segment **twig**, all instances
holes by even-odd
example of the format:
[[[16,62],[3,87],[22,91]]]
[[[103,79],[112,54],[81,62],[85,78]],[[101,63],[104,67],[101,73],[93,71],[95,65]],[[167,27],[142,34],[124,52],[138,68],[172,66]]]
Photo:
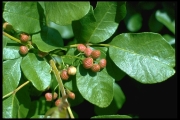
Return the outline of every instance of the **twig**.
[[[26,45],[26,43],[23,43],[18,39],[14,37],[3,31],[3,35],[4,35],[13,40],[24,45]]]
[[[50,62],[50,64],[52,68],[53,73],[54,73],[57,80],[59,84],[60,89],[62,96],[66,96],[66,94],[62,81],[60,77],[59,72],[56,66],[54,61],[51,59]],[[74,117],[72,113],[71,109],[68,105],[68,111],[70,115],[71,118],[75,118]],[[67,99],[66,100],[68,103]]]
[[[3,96],[3,100],[5,97],[11,96],[9,95],[14,94],[19,90],[30,82],[31,81],[26,81],[26,82],[19,86],[18,88],[11,92]]]

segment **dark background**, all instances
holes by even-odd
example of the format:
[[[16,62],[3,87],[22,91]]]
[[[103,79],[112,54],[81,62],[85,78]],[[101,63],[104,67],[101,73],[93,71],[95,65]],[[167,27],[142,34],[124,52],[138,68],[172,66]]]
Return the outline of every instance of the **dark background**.
[[[117,82],[121,87],[126,97],[126,101],[122,108],[119,110],[117,114],[127,115],[131,115],[136,118],[177,118],[177,81],[176,72],[175,75],[171,77],[167,80],[163,82],[155,84],[142,84],[137,82],[132,78],[126,75],[123,79]],[[135,6],[132,8],[140,12],[142,16],[143,20],[142,21],[142,25],[141,29],[136,32],[150,32],[148,24],[148,20],[149,20],[151,14],[157,10],[162,9],[165,7],[167,11],[169,10],[175,14],[171,14],[171,17],[176,17],[175,12],[176,14],[176,3],[174,2],[156,2],[154,7],[151,9],[143,9],[139,5],[139,1],[131,2],[129,1],[125,4],[127,4],[127,13],[128,11],[128,6],[131,7]],[[77,106],[71,108],[79,115],[79,118],[89,118],[96,115],[94,112],[94,106],[85,100],[83,103]],[[130,32],[126,27],[125,21],[123,19],[120,23],[119,27],[116,32],[116,35],[121,33]],[[173,35],[165,26],[157,33],[164,34],[168,34],[173,36]],[[95,8],[96,4],[95,0],[90,4]],[[150,4],[155,4],[151,2]]]

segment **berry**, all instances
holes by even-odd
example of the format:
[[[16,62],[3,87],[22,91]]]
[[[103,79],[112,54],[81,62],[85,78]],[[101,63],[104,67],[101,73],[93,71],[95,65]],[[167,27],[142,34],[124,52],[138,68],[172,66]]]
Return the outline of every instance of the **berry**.
[[[20,35],[20,39],[22,42],[26,42],[30,40],[32,38],[28,35],[23,33],[21,34]]]
[[[60,98],[55,101],[55,106],[57,106],[58,107],[62,101],[62,99]]]
[[[90,56],[93,50],[89,47],[87,47],[84,51],[85,56],[88,57]]]
[[[95,72],[99,72],[100,70],[100,66],[97,64],[93,64],[93,66],[91,68],[92,71]]]
[[[52,93],[46,93],[45,95],[46,101],[52,101]]]
[[[56,99],[58,95],[55,91],[53,94],[53,99]]]
[[[25,46],[20,46],[19,52],[21,53],[19,54],[26,55],[28,52],[28,48]]]
[[[93,59],[97,59],[101,54],[102,53],[98,50],[93,50],[91,54],[91,56]]]
[[[84,52],[84,51],[86,48],[87,47],[83,44],[78,44],[77,46],[77,50],[80,52]]]
[[[60,76],[62,80],[68,80],[69,76],[67,70],[66,71],[65,69],[61,71]]]
[[[101,68],[105,68],[106,66],[106,62],[107,64],[106,59],[101,59],[99,62],[100,69]]]
[[[86,69],[90,69],[93,65],[93,59],[90,57],[86,58],[83,60],[83,67]]]
[[[9,32],[13,29],[12,24],[11,26],[8,22],[4,22],[6,23],[3,23],[3,29],[8,32]]]
[[[71,66],[67,69],[68,75],[75,75],[76,73],[76,68],[73,66]]]
[[[69,91],[68,90],[68,94],[67,92],[69,98],[74,99],[75,99],[75,94],[73,92]]]

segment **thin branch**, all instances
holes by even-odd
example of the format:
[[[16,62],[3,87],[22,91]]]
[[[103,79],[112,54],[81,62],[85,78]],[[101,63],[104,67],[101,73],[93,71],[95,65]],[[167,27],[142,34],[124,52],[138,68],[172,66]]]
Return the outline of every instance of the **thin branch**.
[[[59,72],[56,66],[54,61],[51,59],[50,62],[50,64],[52,68],[52,70],[55,76],[57,81],[58,81],[60,89],[62,96],[66,96],[66,94],[62,81],[60,77]],[[70,115],[71,118],[75,118],[74,117],[72,113],[71,109],[68,105],[68,111]],[[66,100],[68,103],[67,99]]]
[[[14,94],[19,90],[30,82],[31,81],[26,81],[26,82],[19,86],[18,88],[11,92],[3,96],[3,100],[5,97],[11,96],[9,95]]]
[[[4,35],[13,40],[21,44],[26,45],[26,43],[23,43],[18,39],[14,37],[3,31],[3,35]]]

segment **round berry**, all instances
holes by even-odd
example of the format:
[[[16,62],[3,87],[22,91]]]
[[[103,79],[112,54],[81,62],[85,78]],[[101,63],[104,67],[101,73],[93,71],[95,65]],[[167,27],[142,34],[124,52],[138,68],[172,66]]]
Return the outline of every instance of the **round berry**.
[[[98,50],[93,50],[91,54],[91,56],[93,59],[97,59],[101,54],[102,53]]]
[[[86,48],[87,47],[83,44],[78,44],[77,46],[77,50],[80,52],[84,52],[84,51]]]
[[[90,56],[93,50],[89,47],[87,47],[84,51],[85,56],[88,57]]]
[[[23,33],[21,34],[20,35],[20,39],[22,42],[26,42],[30,40],[31,39],[29,35]]]
[[[105,68],[107,63],[106,60],[107,59],[101,59],[99,62],[100,69],[101,68]]]
[[[11,26],[8,22],[4,22],[6,23],[3,23],[3,29],[8,32],[9,32],[13,29],[12,24]]]
[[[74,93],[69,91],[68,93],[68,97],[72,99],[75,99],[75,94]]]
[[[90,69],[93,65],[93,59],[90,57],[86,58],[83,60],[83,67],[86,69]]]
[[[68,75],[75,75],[77,70],[76,71],[76,67],[72,66],[71,66],[67,69]]]
[[[25,46],[20,46],[19,52],[21,53],[19,54],[26,55],[28,52],[28,48]]]
[[[100,70],[100,66],[97,64],[93,64],[93,66],[91,68],[92,71],[95,72],[99,72]]]
[[[68,80],[69,76],[67,70],[66,71],[65,69],[61,71],[60,76],[62,80]]]
[[[49,92],[45,94],[46,101],[52,101],[52,93],[49,93]]]
[[[53,94],[53,99],[55,100],[57,97],[58,95],[55,91]]]
[[[62,99],[60,98],[55,101],[55,106],[57,106],[58,107],[62,101]]]

